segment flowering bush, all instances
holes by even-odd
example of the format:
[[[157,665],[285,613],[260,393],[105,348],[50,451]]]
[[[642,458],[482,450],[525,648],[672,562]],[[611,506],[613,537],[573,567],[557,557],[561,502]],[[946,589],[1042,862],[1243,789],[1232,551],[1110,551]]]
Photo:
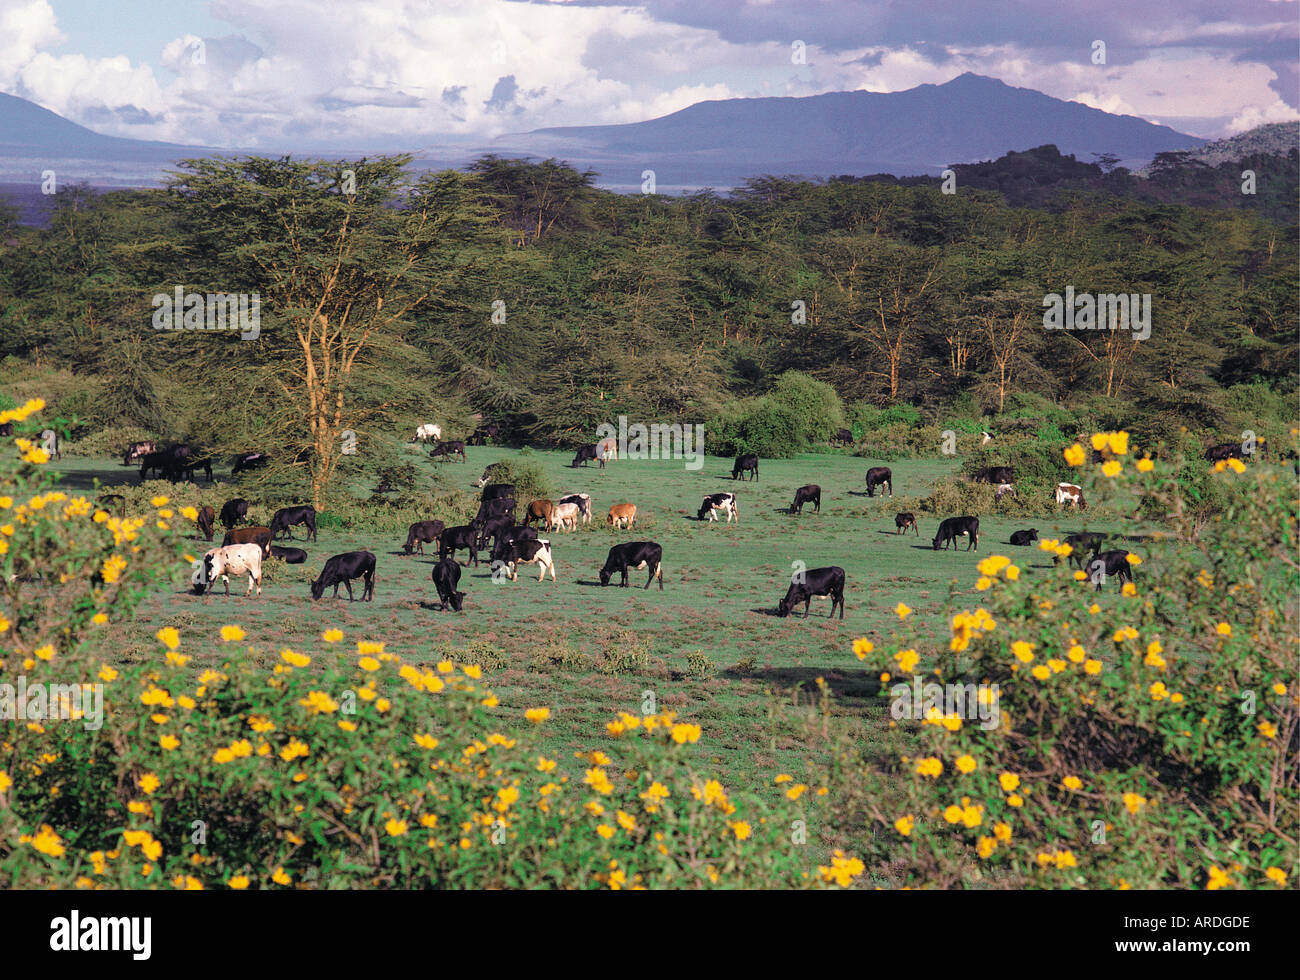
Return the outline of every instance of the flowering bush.
[[[1212,470],[1216,478],[1241,480],[1213,533],[1199,534],[1177,475],[1184,464],[1134,458],[1126,432],[1093,435],[1091,447],[1103,453],[1089,495],[1133,494],[1168,518],[1169,529],[1132,548],[1125,560],[1140,573],[1120,590],[1095,591],[1089,575],[1065,565],[1031,577],[1007,556],[986,556],[975,569],[984,605],[954,614],[950,644],[927,661],[913,648],[890,653],[860,639],[854,653],[881,669],[881,693],[899,705],[927,683],[962,685],[920,702],[919,752],[900,757],[885,784],[868,771],[845,790],[885,835],[869,858],[904,883],[943,886],[1000,881],[1014,887],[1279,887],[1296,875],[1298,827],[1296,646],[1297,640],[1296,487],[1288,469],[1229,462]],[[1071,467],[1085,466],[1085,448],[1076,444],[1063,452]],[[1041,549],[1068,557],[1070,545],[1047,539]],[[955,710],[961,693],[969,710]]]

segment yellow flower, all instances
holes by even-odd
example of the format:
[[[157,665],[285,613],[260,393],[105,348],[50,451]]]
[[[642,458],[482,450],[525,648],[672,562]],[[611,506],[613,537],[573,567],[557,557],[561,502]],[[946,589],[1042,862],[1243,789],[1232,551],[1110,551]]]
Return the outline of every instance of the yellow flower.
[[[284,871],[282,867],[277,867],[276,871],[272,875],[272,881],[280,885],[285,886],[291,884],[291,877]]]
[[[728,823],[737,839],[743,840],[748,839],[751,835],[752,829],[749,823],[742,821],[738,821]]]
[[[1244,463],[1239,459],[1232,457],[1226,461],[1228,467],[1239,474],[1245,471],[1246,467]]]
[[[615,832],[614,828],[612,826],[605,824],[599,824],[596,829],[598,834],[603,838],[607,840],[614,836]]]
[[[853,651],[856,657],[861,660],[874,651],[874,644],[869,640],[865,638],[857,638],[853,644]]]
[[[701,726],[684,723],[673,724],[670,731],[671,737],[676,744],[694,743],[698,741],[701,736],[702,732]]]
[[[904,603],[900,601],[894,610],[900,619],[901,620],[906,618],[913,610]]]
[[[1265,873],[1266,877],[1278,884],[1285,886],[1287,879],[1287,875],[1283,870],[1275,866],[1270,866]]]
[[[796,800],[807,790],[807,786],[801,783],[797,783],[789,788],[786,792],[787,799]]]
[[[975,586],[978,591],[985,591],[993,585],[994,580],[986,576],[981,576],[976,582]]]
[[[227,883],[228,887],[235,890],[242,890],[247,888],[250,884],[250,880],[247,876],[241,875],[236,875],[231,877]]]
[[[54,647],[48,644],[33,651],[34,655],[39,659],[47,662],[51,660],[55,654]]]
[[[1147,802],[1146,798],[1136,793],[1128,792],[1123,794],[1122,799],[1124,804],[1131,814],[1136,814],[1141,807]]]
[[[538,707],[525,710],[525,719],[531,722],[539,723],[544,721],[550,717],[550,707]]]
[[[1066,463],[1072,467],[1082,466],[1086,459],[1086,450],[1076,442],[1064,451],[1064,456]]]
[[[986,835],[980,837],[977,842],[977,852],[981,858],[986,859],[991,856],[996,848],[996,841],[991,837]]]
[[[315,713],[330,713],[338,709],[338,704],[323,691],[311,691],[305,698],[298,700],[299,704],[310,709]]]
[[[909,836],[914,828],[915,824],[914,818],[910,815],[906,815],[896,820],[893,826],[901,836]]]
[[[1128,445],[1129,435],[1126,431],[1120,431],[1118,432],[1112,432],[1107,434],[1107,440],[1110,451],[1116,455],[1126,455],[1129,449]]]
[[[1219,622],[1215,628],[1217,633],[1224,636],[1232,636],[1232,628],[1230,624],[1226,622]]]
[[[463,673],[467,676],[476,679],[481,678],[482,670],[479,665],[470,665],[463,668]]]
[[[245,632],[240,627],[233,625],[226,625],[221,628],[220,634],[223,642],[237,642],[243,640],[245,636]]]
[[[1121,591],[1124,596],[1129,597],[1135,596],[1137,592],[1135,585],[1130,582],[1123,584]]]
[[[138,780],[139,787],[147,794],[152,794],[161,784],[160,780],[154,773],[147,773]]]
[[[1277,733],[1277,726],[1266,720],[1261,720],[1257,727],[1261,734],[1268,739],[1274,739]]]
[[[165,750],[170,751],[175,749],[179,746],[180,742],[176,736],[170,735],[162,735],[159,740],[160,746]]]
[[[1077,791],[1082,788],[1082,781],[1076,776],[1067,776],[1062,781],[1062,785],[1066,788],[1072,791]]]
[[[1108,460],[1102,466],[1103,475],[1109,478],[1117,476],[1122,470],[1122,464],[1116,460]]]
[[[1149,458],[1144,458],[1139,460],[1136,465],[1138,470],[1143,473],[1151,471],[1154,467],[1153,461]]]
[[[1093,449],[1097,451],[1102,451],[1108,446],[1108,433],[1096,433],[1091,436],[1091,444]]]
[[[180,636],[177,630],[172,627],[164,627],[156,633],[157,639],[170,649],[174,650],[179,646]]]
[[[1024,641],[1017,641],[1012,644],[1012,651],[1015,657],[1022,663],[1030,663],[1034,658],[1033,650],[1035,649],[1035,645]]]
[[[963,808],[954,804],[948,806],[943,812],[945,821],[951,823],[958,823],[962,821],[963,815]]]
[[[1102,666],[1102,662],[1092,659],[1087,659],[1084,664],[1084,669],[1087,674],[1094,675],[1100,673]]]
[[[408,829],[407,821],[403,821],[392,818],[385,823],[385,828],[389,836],[395,837],[405,835]]]
[[[153,497],[150,501],[151,505],[157,508],[164,507],[169,501],[169,497],[162,495]]]
[[[375,671],[379,669],[379,661],[372,657],[362,657],[357,663],[358,667],[365,671]]]
[[[1225,871],[1213,865],[1209,871],[1209,879],[1206,886],[1208,890],[1217,890],[1232,883],[1230,878]]]
[[[1032,669],[1031,673],[1034,678],[1041,681],[1048,679],[1051,673],[1050,668],[1043,664],[1039,664]]]
[[[977,568],[982,575],[989,576],[995,576],[1003,569],[1011,564],[1011,560],[1005,556],[997,555],[990,555],[978,563]]]
[[[968,773],[974,771],[977,767],[977,763],[973,756],[969,754],[965,754],[955,759],[955,764],[958,770],[962,773]]]
[[[898,662],[900,669],[906,672],[912,672],[919,660],[919,654],[913,649],[906,649],[895,654],[894,659]]]
[[[328,643],[332,643],[337,642],[343,639],[343,634],[341,630],[335,628],[327,630],[322,633],[322,640]]]
[[[64,854],[66,849],[58,835],[49,824],[41,826],[40,832],[33,837],[30,842],[35,850],[53,857],[58,857]]]
[[[1130,565],[1135,566],[1142,564],[1142,559],[1138,555],[1131,553],[1126,553],[1125,559]]]
[[[996,822],[993,828],[995,837],[998,841],[1005,842],[1010,841],[1012,834],[1012,830],[1009,824],[1004,822]]]
[[[935,757],[929,757],[924,759],[919,760],[916,770],[917,774],[937,779],[941,775],[943,767],[941,761]]]
[[[1009,772],[1004,772],[999,775],[999,783],[1004,792],[1010,793],[1019,787],[1021,778],[1017,775]]]
[[[1006,578],[1010,581],[1017,581],[1020,574],[1020,570],[1018,566],[1014,565],[1011,565],[1006,568],[1005,573]]]
[[[1019,807],[1023,805],[1023,800],[1021,796],[1013,793],[1008,797],[1007,801],[1010,806]]]

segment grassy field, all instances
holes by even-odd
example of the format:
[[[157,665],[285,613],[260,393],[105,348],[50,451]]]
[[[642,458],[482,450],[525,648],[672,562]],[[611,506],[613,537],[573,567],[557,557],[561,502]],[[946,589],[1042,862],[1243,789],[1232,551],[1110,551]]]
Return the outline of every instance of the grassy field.
[[[1034,520],[982,514],[980,552],[935,552],[929,547],[938,519],[919,513],[920,536],[895,534],[893,516],[959,467],[960,457],[895,462],[895,498],[865,497],[864,473],[875,461],[836,452],[762,462],[760,482],[732,482],[729,460],[706,456],[701,470],[686,470],[680,461],[621,461],[573,470],[569,452],[534,452],[560,493],[587,492],[594,498],[595,522],[572,533],[551,532],[559,582],[536,582],[536,566],[523,566],[518,582],[493,584],[487,562],[463,570],[460,587],[467,594],[463,613],[440,612],[429,574],[437,556],[404,556],[401,536],[330,528],[326,515],[305,566],[270,565],[261,598],[244,599],[241,585],[200,598],[187,594],[189,567],[178,563],[171,588],[146,599],[135,623],[112,627],[104,659],[128,662],[157,657],[156,629],[170,624],[189,637],[213,637],[222,624],[240,624],[268,663],[285,645],[323,659],[351,656],[356,639],[382,640],[410,662],[431,662],[472,641],[504,709],[550,705],[555,750],[590,749],[591,733],[618,711],[642,712],[649,691],[656,706],[703,725],[718,753],[710,762],[740,785],[762,785],[777,771],[799,772],[826,740],[814,702],[818,676],[829,684],[832,723],[856,731],[866,749],[897,747],[878,698],[876,681],[850,653],[853,639],[862,635],[886,643],[899,622],[894,608],[901,600],[915,611],[908,623],[912,637],[946,636],[950,613],[976,604],[976,560],[990,553],[1014,554],[1026,576],[1047,574],[1052,560],[1035,548],[1015,549],[1006,543],[1012,530],[1035,525],[1045,538],[1083,527],[1074,515]],[[365,547],[379,558],[374,603],[310,599],[308,584],[330,555]],[[846,617],[829,620],[829,599],[814,599],[810,618],[775,616],[795,563],[846,568]],[[644,573],[632,573],[632,588],[600,587],[597,573],[611,544],[650,539],[663,545],[665,591],[641,589]],[[484,465],[515,454],[512,449],[470,449],[470,464],[429,462],[417,447],[407,450],[423,474],[439,473],[469,494]],[[68,458],[52,466],[77,488],[133,482],[133,472],[110,460]],[[702,496],[719,490],[738,493],[740,524],[697,522],[696,515]],[[795,488],[813,481],[823,487],[822,512],[786,513]],[[611,530],[603,521],[611,503],[635,502],[639,517],[633,530]],[[347,642],[332,647],[319,637],[330,626],[343,629]],[[187,503],[184,484],[172,493],[176,504]],[[210,546],[194,533],[194,554]],[[218,495],[241,496],[236,483]],[[781,700],[796,710],[774,711]]]

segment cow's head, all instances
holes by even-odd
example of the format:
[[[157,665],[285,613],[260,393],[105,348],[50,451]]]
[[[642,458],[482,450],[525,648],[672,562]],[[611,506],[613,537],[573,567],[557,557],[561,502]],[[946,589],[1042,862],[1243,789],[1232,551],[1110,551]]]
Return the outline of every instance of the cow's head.
[[[790,600],[789,595],[779,601],[777,609],[777,615],[783,618],[788,617],[791,611],[793,604]]]
[[[602,568],[599,573],[601,587],[608,586],[611,577],[611,573],[606,568]]]
[[[210,555],[192,562],[192,568],[191,583],[193,594],[202,596],[207,590],[210,581],[211,561]]]
[[[465,593],[463,592],[454,592],[449,596],[448,603],[452,606],[453,610],[458,612],[462,610]]]
[[[706,499],[701,505],[697,516],[699,520],[704,520],[711,508],[711,502]]]
[[[941,542],[941,538],[937,535],[932,542],[932,546],[933,550],[938,550]]]
[[[325,586],[323,582],[324,575],[319,579],[312,581],[310,585],[311,593],[313,600],[317,600],[322,597]]]

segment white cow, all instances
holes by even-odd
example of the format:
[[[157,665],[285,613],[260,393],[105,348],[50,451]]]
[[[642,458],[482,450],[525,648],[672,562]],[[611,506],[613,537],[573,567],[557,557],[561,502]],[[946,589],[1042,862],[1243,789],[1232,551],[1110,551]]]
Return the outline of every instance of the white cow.
[[[1018,499],[1018,494],[1012,484],[1008,483],[1002,483],[997,486],[995,493],[995,500],[1001,499],[1005,495],[1010,494],[1013,499]]]
[[[576,503],[570,502],[556,504],[552,511],[552,529],[563,528],[569,530],[575,529],[582,512],[581,507]]]
[[[993,436],[989,432],[985,431],[981,431],[982,440],[981,441],[981,445],[985,445],[989,443],[993,440]]]
[[[1058,505],[1072,504],[1080,509],[1086,509],[1087,505],[1079,486],[1067,483],[1058,483],[1055,492],[1055,500]]]
[[[192,565],[191,584],[196,595],[201,595],[210,590],[219,575],[225,585],[225,594],[229,596],[229,576],[249,575],[249,583],[246,596],[252,594],[254,587],[260,597],[260,582],[262,575],[262,547],[256,544],[240,544],[215,548],[206,552],[202,559],[195,560]]]
[[[417,427],[414,441],[418,440],[422,443],[429,439],[440,441],[442,437],[442,431],[439,425],[433,424],[424,424]]]

